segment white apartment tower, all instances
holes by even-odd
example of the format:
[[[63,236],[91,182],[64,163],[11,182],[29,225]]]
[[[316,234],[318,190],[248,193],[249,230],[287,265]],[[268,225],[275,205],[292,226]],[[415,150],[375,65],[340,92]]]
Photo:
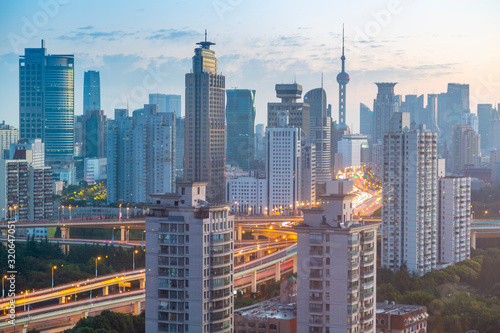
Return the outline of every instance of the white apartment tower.
[[[266,172],[268,199],[268,208],[270,213],[275,212],[284,212],[291,209],[295,210],[299,201],[301,201],[300,195],[301,179],[301,128],[288,126],[288,112],[280,112],[277,117],[278,119],[277,127],[267,127],[266,131],[267,143]]]
[[[384,136],[383,202],[382,219],[382,240],[381,263],[383,267],[395,270],[406,264],[409,270],[421,275],[436,268],[437,260],[437,192],[438,185],[437,176],[437,136],[435,132],[426,131],[424,125],[419,125],[418,129],[409,129],[409,114],[405,112],[395,114],[391,120],[390,129]]]
[[[440,265],[454,264],[466,259],[470,259],[470,251],[471,243],[470,234],[471,212],[471,181],[469,177],[445,177],[439,179],[439,204],[438,243],[438,260]]]
[[[297,304],[297,332],[346,333],[376,332],[376,254],[376,236],[378,223],[352,222],[352,201],[354,195],[337,194],[321,196],[321,207],[304,209],[304,222],[296,227],[298,245],[297,252],[298,267]]]
[[[146,221],[146,277],[148,285],[146,292],[146,332],[219,332],[226,333],[233,332],[233,238],[234,232],[233,219],[229,214],[229,205],[211,205],[206,202],[206,182],[178,182],[177,193],[152,194]]]
[[[4,159],[8,159],[8,158],[5,153],[6,150],[9,150],[11,144],[16,143],[18,142],[19,138],[19,131],[12,126],[10,125],[6,125],[4,120],[1,124],[0,122],[0,160]]]

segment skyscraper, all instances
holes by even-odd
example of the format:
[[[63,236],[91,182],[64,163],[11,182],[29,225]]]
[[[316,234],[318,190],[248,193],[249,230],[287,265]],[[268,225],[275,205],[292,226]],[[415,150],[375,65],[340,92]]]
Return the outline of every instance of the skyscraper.
[[[437,136],[435,132],[425,131],[423,124],[417,128],[409,129],[409,113],[396,113],[391,120],[390,128],[384,135],[383,201],[382,216],[382,241],[381,262],[382,266],[396,271],[405,264],[408,269],[422,275],[437,268],[437,259],[437,173]]]
[[[45,145],[46,159],[71,159],[74,154],[74,55],[48,55],[43,39],[40,48],[26,48],[24,55],[20,56],[19,63],[19,83],[20,137],[28,139],[41,138]]]
[[[82,119],[82,156],[85,158],[102,158],[106,157],[106,142],[107,122],[107,118],[104,114],[104,110],[99,110],[91,109],[86,112]]]
[[[191,182],[207,181],[207,200],[212,203],[223,203],[225,198],[225,77],[218,74],[215,52],[209,47],[216,44],[208,41],[205,33],[205,41],[196,44],[201,46],[195,49],[193,59],[193,68],[192,73],[186,74],[185,81],[186,115],[186,121],[184,176],[184,181]]]
[[[185,117],[176,117],[176,124],[175,128],[176,134],[176,139],[175,160],[176,158],[175,167],[175,173],[176,179],[183,179],[184,154],[185,134]]]
[[[489,122],[493,115],[494,110],[492,104],[477,104],[478,127],[478,132],[481,137],[481,149],[487,149],[490,147],[489,136]]]
[[[149,104],[157,104],[159,112],[173,112],[177,118],[181,118],[181,95],[161,94],[156,93],[154,94],[149,94]]]
[[[304,102],[305,103],[297,102],[301,97],[303,89],[301,84],[294,83],[292,84],[275,84],[276,97],[281,99],[281,102],[277,103],[268,103],[268,119],[267,126],[272,127],[278,126],[278,114],[282,111],[288,111],[289,119],[289,125],[294,127],[301,128],[309,139],[310,137],[310,105]]]
[[[88,110],[101,110],[100,95],[100,71],[86,71],[84,74],[84,103],[83,114],[86,115]]]
[[[389,124],[394,113],[398,112],[398,103],[395,96],[394,91],[394,86],[398,83],[375,83],[378,87],[378,92],[377,97],[374,101],[374,109],[373,107],[374,118],[373,141],[376,142],[384,137],[384,133],[389,130]]]
[[[304,102],[310,105],[310,141],[315,145],[316,157],[316,180],[319,184],[331,180],[331,117],[327,116],[326,112],[327,100],[326,92],[322,87],[308,91],[304,97]]]
[[[233,269],[234,223],[233,217],[229,213],[229,205],[207,205],[205,194],[206,182],[194,183],[182,183],[177,184],[177,193],[152,194],[152,201],[148,206],[149,213],[146,219],[146,277],[148,285],[146,289],[146,329],[147,333],[164,332],[215,332],[228,333],[233,332],[233,292],[234,288]]]
[[[240,168],[245,171],[251,171],[254,165],[255,145],[255,134],[254,126],[256,113],[255,106],[255,90],[243,89],[226,90],[227,96],[226,114],[227,124],[227,152],[226,163]]]
[[[373,111],[364,104],[360,102],[360,133],[366,135],[372,136],[373,130]]]

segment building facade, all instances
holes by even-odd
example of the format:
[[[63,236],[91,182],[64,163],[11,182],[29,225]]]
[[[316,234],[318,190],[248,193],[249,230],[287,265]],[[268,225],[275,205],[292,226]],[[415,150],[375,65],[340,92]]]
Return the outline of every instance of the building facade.
[[[181,95],[164,94],[160,94],[156,93],[157,94],[149,94],[149,104],[158,104],[158,112],[171,112],[175,114],[176,118],[181,118],[182,114],[181,103]]]
[[[385,303],[377,303],[377,316],[376,320],[377,324],[377,333],[404,333],[408,332],[423,333],[427,333],[427,324],[429,317],[426,306],[412,305],[396,304],[393,302],[386,301]]]
[[[24,55],[20,56],[19,63],[19,110],[20,138],[32,139],[41,138],[45,145],[46,159],[71,159],[74,154],[74,55],[48,55],[45,43],[42,39],[41,48],[26,48]]]
[[[19,138],[19,131],[10,125],[6,125],[4,120],[0,125],[0,160],[8,158],[9,153],[10,145],[18,142]]]
[[[244,171],[251,171],[254,167],[255,145],[255,118],[256,114],[255,103],[255,90],[243,89],[232,89],[226,90],[227,98],[226,110],[227,128],[227,139],[226,164],[239,167]]]
[[[88,110],[101,110],[100,77],[100,71],[94,71],[90,70],[84,72],[84,82],[83,115],[85,116]]]
[[[375,333],[376,263],[376,232],[378,224],[367,224],[352,222],[352,203],[353,195],[321,195],[321,206],[303,210],[305,222],[295,227],[297,234],[297,259],[299,264],[297,283],[297,332],[316,332],[341,333],[366,332]]]
[[[471,215],[471,179],[468,177],[445,177],[439,179],[439,205],[438,210],[439,214],[438,219],[438,261],[440,265],[454,264],[466,259],[470,259],[470,255],[471,241],[470,237]]]
[[[452,128],[453,134],[452,139],[453,143],[452,150],[452,173],[459,175],[459,174],[463,174],[466,168],[474,168],[479,166],[480,148],[480,138],[476,131],[473,130],[470,125],[457,125]]]
[[[264,215],[268,213],[268,203],[267,182],[265,178],[251,177],[237,177],[239,178],[226,179],[226,202],[231,203],[231,211],[236,214],[246,214],[251,215],[253,214]]]
[[[186,116],[184,158],[184,181],[192,182],[207,181],[207,200],[212,203],[222,203],[225,199],[225,178],[224,174],[225,168],[225,77],[218,74],[215,52],[209,48],[215,43],[208,42],[205,36],[205,42],[196,43],[201,46],[195,49],[193,59],[193,66],[192,73],[186,74],[185,79]]]
[[[107,118],[104,114],[104,110],[87,110],[85,115],[82,118],[82,157],[87,158],[106,158],[106,144],[107,122]]]
[[[370,154],[368,142],[368,136],[359,134],[351,134],[349,135],[344,135],[342,139],[338,144],[338,152],[342,154],[343,159],[342,164],[342,168],[345,168],[355,166],[360,166],[366,164],[370,162],[369,158]]]
[[[153,194],[146,219],[146,277],[148,285],[146,289],[146,332],[217,332],[228,333],[233,332],[233,250],[234,222],[227,205],[211,205],[206,202],[205,187],[206,183],[178,183],[177,193]]]
[[[363,103],[360,103],[360,133],[368,136],[372,136],[373,130],[373,111]]]
[[[374,101],[373,113],[374,115],[373,139],[375,143],[380,139],[384,139],[384,133],[389,132],[389,124],[392,117],[394,113],[398,112],[399,108],[395,93],[394,92],[394,88],[397,83],[376,83],[378,90],[377,97]]]
[[[384,150],[383,191],[382,200],[384,204],[382,210],[382,241],[381,262],[382,266],[394,270],[406,265],[408,269],[422,275],[437,268],[437,176],[438,172],[437,157],[437,136],[435,132],[426,131],[422,125],[418,128],[408,129],[409,120],[405,113],[400,113],[392,118],[391,125],[391,132],[385,133],[383,144]]]

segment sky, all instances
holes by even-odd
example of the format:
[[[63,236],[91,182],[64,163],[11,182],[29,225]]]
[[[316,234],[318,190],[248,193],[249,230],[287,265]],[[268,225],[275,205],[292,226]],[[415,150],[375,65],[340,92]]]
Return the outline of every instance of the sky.
[[[146,0],[142,1],[94,0],[27,0],[22,1],[3,1],[0,7],[0,119],[17,127],[19,111],[18,60],[25,48],[38,48],[43,38],[49,54],[75,54],[75,115],[83,114],[83,71],[98,70],[101,74],[101,107],[110,118],[114,109],[128,106],[132,111],[148,102],[148,93],[184,94],[184,75],[192,69],[191,61],[196,43],[204,39],[204,30],[208,29],[208,39],[213,42],[220,71],[226,78],[226,88],[256,89],[256,124],[267,122],[267,102],[277,102],[274,89],[275,84],[297,82],[303,86],[304,92],[320,87],[322,73],[329,103],[333,108],[333,120],[338,118],[338,85],[335,79],[341,68],[342,24],[345,24],[346,69],[351,79],[346,90],[347,124],[359,132],[359,104],[363,103],[372,108],[377,91],[374,82],[398,82],[396,93],[401,95],[445,92],[448,83],[470,83],[471,110],[475,112],[477,103],[500,104],[500,46],[498,42],[500,2],[495,0],[354,0],[341,2],[337,0],[285,1],[261,0]]]

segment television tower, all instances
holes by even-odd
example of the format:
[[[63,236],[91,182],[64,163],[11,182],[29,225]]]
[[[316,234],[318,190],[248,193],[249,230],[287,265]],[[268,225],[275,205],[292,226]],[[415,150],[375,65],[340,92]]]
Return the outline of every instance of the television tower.
[[[342,64],[342,71],[338,74],[337,78],[337,82],[339,83],[339,120],[339,125],[346,126],[346,112],[345,108],[346,94],[346,86],[350,79],[349,75],[345,71],[345,60],[346,58],[344,54],[344,27],[343,25],[342,46],[342,54],[341,58]]]

